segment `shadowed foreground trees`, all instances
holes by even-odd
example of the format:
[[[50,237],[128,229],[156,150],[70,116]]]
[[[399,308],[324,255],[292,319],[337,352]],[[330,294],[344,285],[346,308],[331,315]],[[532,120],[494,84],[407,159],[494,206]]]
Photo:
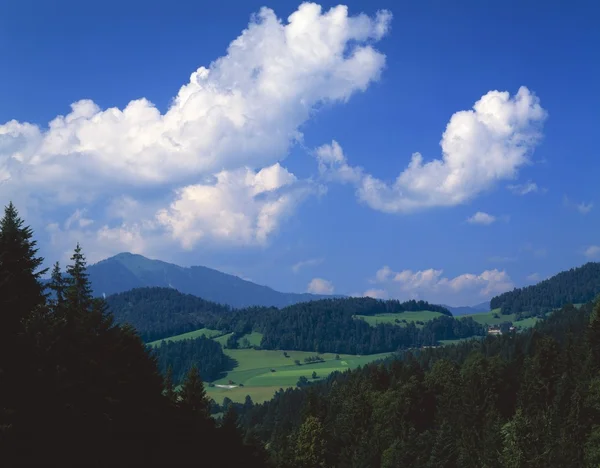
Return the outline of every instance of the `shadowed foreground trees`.
[[[42,259],[37,256],[31,230],[25,226],[11,203],[6,209],[0,227],[0,448],[2,466],[135,466],[148,464],[206,466],[263,466],[260,448],[244,445],[239,438],[230,438],[227,431],[217,426],[207,413],[208,402],[197,370],[191,370],[178,394],[168,381],[166,389],[154,358],[149,355],[136,331],[130,327],[115,325],[103,300],[92,297],[84,256],[78,244],[67,268],[67,275],[63,275],[58,264],[54,266],[49,287],[53,292],[51,299],[45,297],[40,281]],[[220,455],[229,452],[227,459]]]

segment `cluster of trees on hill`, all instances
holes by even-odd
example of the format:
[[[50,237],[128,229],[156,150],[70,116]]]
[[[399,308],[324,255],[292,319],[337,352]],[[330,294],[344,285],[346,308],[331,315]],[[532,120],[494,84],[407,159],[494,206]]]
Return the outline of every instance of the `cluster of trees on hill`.
[[[453,346],[404,353],[402,358],[367,366],[359,370],[334,374],[322,383],[315,383],[306,388],[278,392],[273,400],[244,412],[243,423],[247,432],[268,444],[270,457],[274,464],[283,467],[367,466],[382,467],[537,467],[596,467],[600,465],[600,303],[594,307],[589,304],[578,310],[570,305],[555,313],[528,332],[474,340]]]
[[[137,330],[144,341],[148,342],[188,332],[201,328],[206,321],[214,319],[231,311],[231,307],[204,300],[189,294],[183,294],[171,288],[151,287],[153,288],[137,288],[129,291],[108,296],[106,301],[111,312],[117,322],[130,324]]]
[[[593,300],[600,292],[600,263],[590,262],[580,267],[571,269],[560,273],[535,285],[522,288],[518,288],[495,297],[490,302],[491,309],[501,308],[501,314],[517,314],[523,317],[541,315],[568,304],[582,304]]]
[[[431,304],[425,301],[419,300],[420,301],[412,300],[401,302],[398,300],[382,300],[369,297],[353,297],[351,298],[343,298],[325,299],[297,304],[286,307],[284,310],[290,309],[297,310],[311,310],[315,305],[319,308],[334,311],[342,311],[347,314],[352,315],[362,315],[371,316],[386,313],[399,313],[411,311],[429,311],[438,312],[445,315],[452,316],[451,312],[443,306]]]
[[[64,276],[58,264],[54,266],[49,286],[53,293],[52,299],[47,297],[41,282],[43,258],[38,257],[31,229],[26,227],[11,203],[0,222],[0,452],[3,466],[95,466],[102,467],[151,465],[172,466],[209,464],[216,467],[265,466],[261,445],[244,442],[233,408],[218,425],[210,416],[210,408],[199,373],[195,367],[190,370],[179,392],[174,391],[172,380],[163,381],[154,358],[150,356],[138,334],[129,326],[116,326],[103,300],[93,298],[84,257],[78,244]]]
[[[354,319],[355,314],[366,315],[404,308],[403,304],[396,301],[379,301],[368,298],[350,298],[348,299],[322,300],[292,305],[282,309],[268,308],[259,308],[234,311],[207,324],[212,328],[243,333],[247,333],[253,330],[262,333],[261,348],[356,354],[370,354],[393,351],[404,348],[435,345],[439,340],[456,339],[485,334],[485,328],[470,318],[456,319],[450,316],[441,316],[427,322],[420,328],[412,322],[404,326],[382,323],[373,328],[366,321]],[[410,307],[433,308],[430,304],[411,301]]]
[[[182,381],[189,370],[195,365],[198,367],[199,373],[203,381],[210,381],[218,379],[222,373],[233,369],[236,363],[233,359],[223,353],[223,349],[219,343],[211,339],[202,336],[198,338],[175,341],[162,341],[160,345],[150,351],[157,357],[159,368],[164,375],[170,366],[175,385]]]
[[[187,294],[183,294],[171,288],[139,288],[107,297],[107,305],[118,323],[127,323],[135,327],[146,342],[152,341],[205,327],[236,333],[236,337],[260,328],[262,323],[275,314],[292,314],[303,313],[312,314],[316,309],[336,315],[342,314],[349,317],[360,315],[370,316],[383,313],[397,313],[426,310],[438,312],[451,317],[452,315],[445,307],[414,300],[403,302],[395,300],[384,301],[371,298],[345,298],[327,299],[297,304],[280,309],[273,307],[250,307],[237,310]]]

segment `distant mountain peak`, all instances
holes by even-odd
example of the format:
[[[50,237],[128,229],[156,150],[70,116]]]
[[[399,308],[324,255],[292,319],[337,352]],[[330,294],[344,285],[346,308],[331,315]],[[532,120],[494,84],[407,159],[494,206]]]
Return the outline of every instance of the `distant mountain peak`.
[[[267,286],[259,285],[236,276],[203,266],[182,267],[177,265],[127,252],[122,252],[87,267],[94,292],[97,296],[104,294],[109,295],[143,287],[167,287],[211,301],[239,308],[251,306],[270,306],[283,307],[297,303],[338,296],[317,295],[305,293],[286,293],[277,291]]]

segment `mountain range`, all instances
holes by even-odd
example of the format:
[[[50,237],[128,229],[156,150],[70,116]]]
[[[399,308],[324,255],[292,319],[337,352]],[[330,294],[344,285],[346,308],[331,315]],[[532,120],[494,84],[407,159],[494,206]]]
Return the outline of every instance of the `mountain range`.
[[[89,266],[88,271],[95,296],[109,295],[143,287],[171,287],[182,293],[197,296],[206,300],[239,308],[251,306],[268,306],[283,307],[302,302],[334,297],[344,297],[301,293],[292,293],[280,292],[266,286],[256,284],[233,275],[228,274],[203,266],[183,267],[157,260],[149,259],[141,255],[129,253],[121,253]]]

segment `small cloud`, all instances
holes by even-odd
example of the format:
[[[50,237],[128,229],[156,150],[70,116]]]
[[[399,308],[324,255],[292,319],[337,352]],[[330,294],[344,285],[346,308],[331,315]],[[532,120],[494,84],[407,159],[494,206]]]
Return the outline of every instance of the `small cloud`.
[[[519,195],[525,195],[531,193],[535,193],[539,192],[543,193],[547,190],[541,188],[535,183],[531,181],[526,182],[528,183],[508,185],[507,188],[509,190],[514,194]]]
[[[595,245],[591,245],[585,249],[584,254],[587,258],[592,259],[596,259],[600,257],[600,246]]]
[[[586,203],[584,202],[578,203],[571,201],[567,196],[563,196],[563,206],[568,207],[566,208],[577,210],[580,214],[584,215],[590,212],[594,206],[592,202]]]
[[[314,266],[321,264],[324,260],[321,258],[317,258],[315,259],[310,259],[302,261],[300,261],[293,265],[291,268],[294,273],[298,273],[302,268]]]
[[[590,212],[593,207],[593,203],[587,203],[582,202],[582,203],[576,205],[576,209],[582,214],[586,214]]]
[[[496,221],[496,217],[484,212],[478,212],[474,214],[474,215],[467,219],[467,222],[471,224],[489,225],[495,222]]]
[[[334,288],[333,284],[329,281],[321,278],[313,278],[309,284],[308,283],[307,292],[315,294],[331,294],[334,292]]]
[[[537,273],[533,273],[525,277],[528,282],[536,283],[534,282],[539,282],[541,278],[539,274],[536,272]]]

